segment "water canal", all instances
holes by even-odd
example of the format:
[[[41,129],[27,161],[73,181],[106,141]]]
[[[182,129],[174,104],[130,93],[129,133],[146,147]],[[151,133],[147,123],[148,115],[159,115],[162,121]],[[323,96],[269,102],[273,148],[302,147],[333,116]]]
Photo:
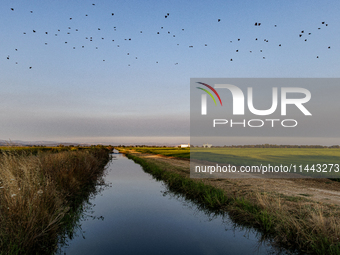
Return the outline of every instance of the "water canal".
[[[260,241],[261,235],[254,230],[240,227],[231,221],[227,215],[217,215],[203,210],[197,205],[169,191],[161,181],[157,181],[149,174],[144,172],[141,166],[121,154],[113,154],[113,158],[107,167],[105,179],[107,185],[87,202],[88,209],[84,211],[83,215],[78,223],[78,228],[75,235],[71,238],[60,248],[59,253],[68,255],[83,254],[172,254],[257,254],[289,254],[284,251],[279,251],[267,243]]]

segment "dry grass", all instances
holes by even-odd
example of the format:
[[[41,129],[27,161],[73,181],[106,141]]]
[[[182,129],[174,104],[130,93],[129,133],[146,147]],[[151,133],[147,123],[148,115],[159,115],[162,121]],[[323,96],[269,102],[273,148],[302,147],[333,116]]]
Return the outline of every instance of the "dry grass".
[[[104,154],[109,154],[105,151],[93,150],[93,152],[86,151],[51,153],[42,153],[36,156],[32,155],[18,155],[15,151],[3,153],[0,157],[0,252],[4,254],[25,254],[46,252],[54,249],[59,232],[60,233],[63,218],[70,208],[72,199],[81,193],[84,186],[91,181],[95,180],[103,169],[103,163]]]
[[[340,227],[339,208],[336,206],[325,205],[304,199],[297,199],[291,202],[290,198],[281,197],[276,194],[268,194],[255,191],[250,193],[243,199],[236,197],[231,198],[236,202],[230,204],[227,208],[233,218],[239,222],[245,223],[259,228],[273,237],[276,242],[290,247],[295,247],[305,252],[315,254],[340,254]]]

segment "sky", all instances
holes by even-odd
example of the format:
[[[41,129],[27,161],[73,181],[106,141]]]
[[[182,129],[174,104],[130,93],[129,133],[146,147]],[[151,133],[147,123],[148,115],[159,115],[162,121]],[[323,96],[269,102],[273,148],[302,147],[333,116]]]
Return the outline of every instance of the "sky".
[[[340,36],[338,32],[340,24],[340,1],[162,1],[141,1],[69,0],[47,1],[1,0],[0,5],[0,89],[1,93],[0,108],[0,139],[32,141],[38,140],[68,142],[114,143],[188,143],[190,138],[190,78],[339,78],[340,57]],[[262,24],[255,26],[255,22]]]

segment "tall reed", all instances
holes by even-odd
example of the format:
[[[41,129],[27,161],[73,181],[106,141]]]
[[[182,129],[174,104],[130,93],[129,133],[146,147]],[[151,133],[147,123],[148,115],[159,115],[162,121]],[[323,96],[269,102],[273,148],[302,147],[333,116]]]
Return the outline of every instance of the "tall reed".
[[[108,151],[101,149],[92,149],[85,151],[71,151],[56,153],[40,153],[37,155],[22,153],[19,154],[14,151],[6,152],[0,155],[0,254],[32,254],[51,253],[55,248],[58,237],[62,228],[65,217],[74,204],[74,200],[78,199],[89,184],[94,183],[103,171],[104,165],[108,157]]]

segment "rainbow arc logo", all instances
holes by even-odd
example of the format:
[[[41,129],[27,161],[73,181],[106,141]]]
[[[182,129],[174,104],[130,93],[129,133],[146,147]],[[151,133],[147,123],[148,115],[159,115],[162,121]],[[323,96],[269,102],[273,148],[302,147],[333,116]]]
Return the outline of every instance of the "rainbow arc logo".
[[[216,90],[211,86],[205,83],[200,82],[196,82],[198,83],[205,86],[211,90],[217,97],[218,98],[221,105],[222,107],[222,102],[220,97]],[[199,87],[196,88],[204,91],[213,99],[213,100],[215,104],[216,106],[217,104],[217,103],[213,95],[209,90]]]

